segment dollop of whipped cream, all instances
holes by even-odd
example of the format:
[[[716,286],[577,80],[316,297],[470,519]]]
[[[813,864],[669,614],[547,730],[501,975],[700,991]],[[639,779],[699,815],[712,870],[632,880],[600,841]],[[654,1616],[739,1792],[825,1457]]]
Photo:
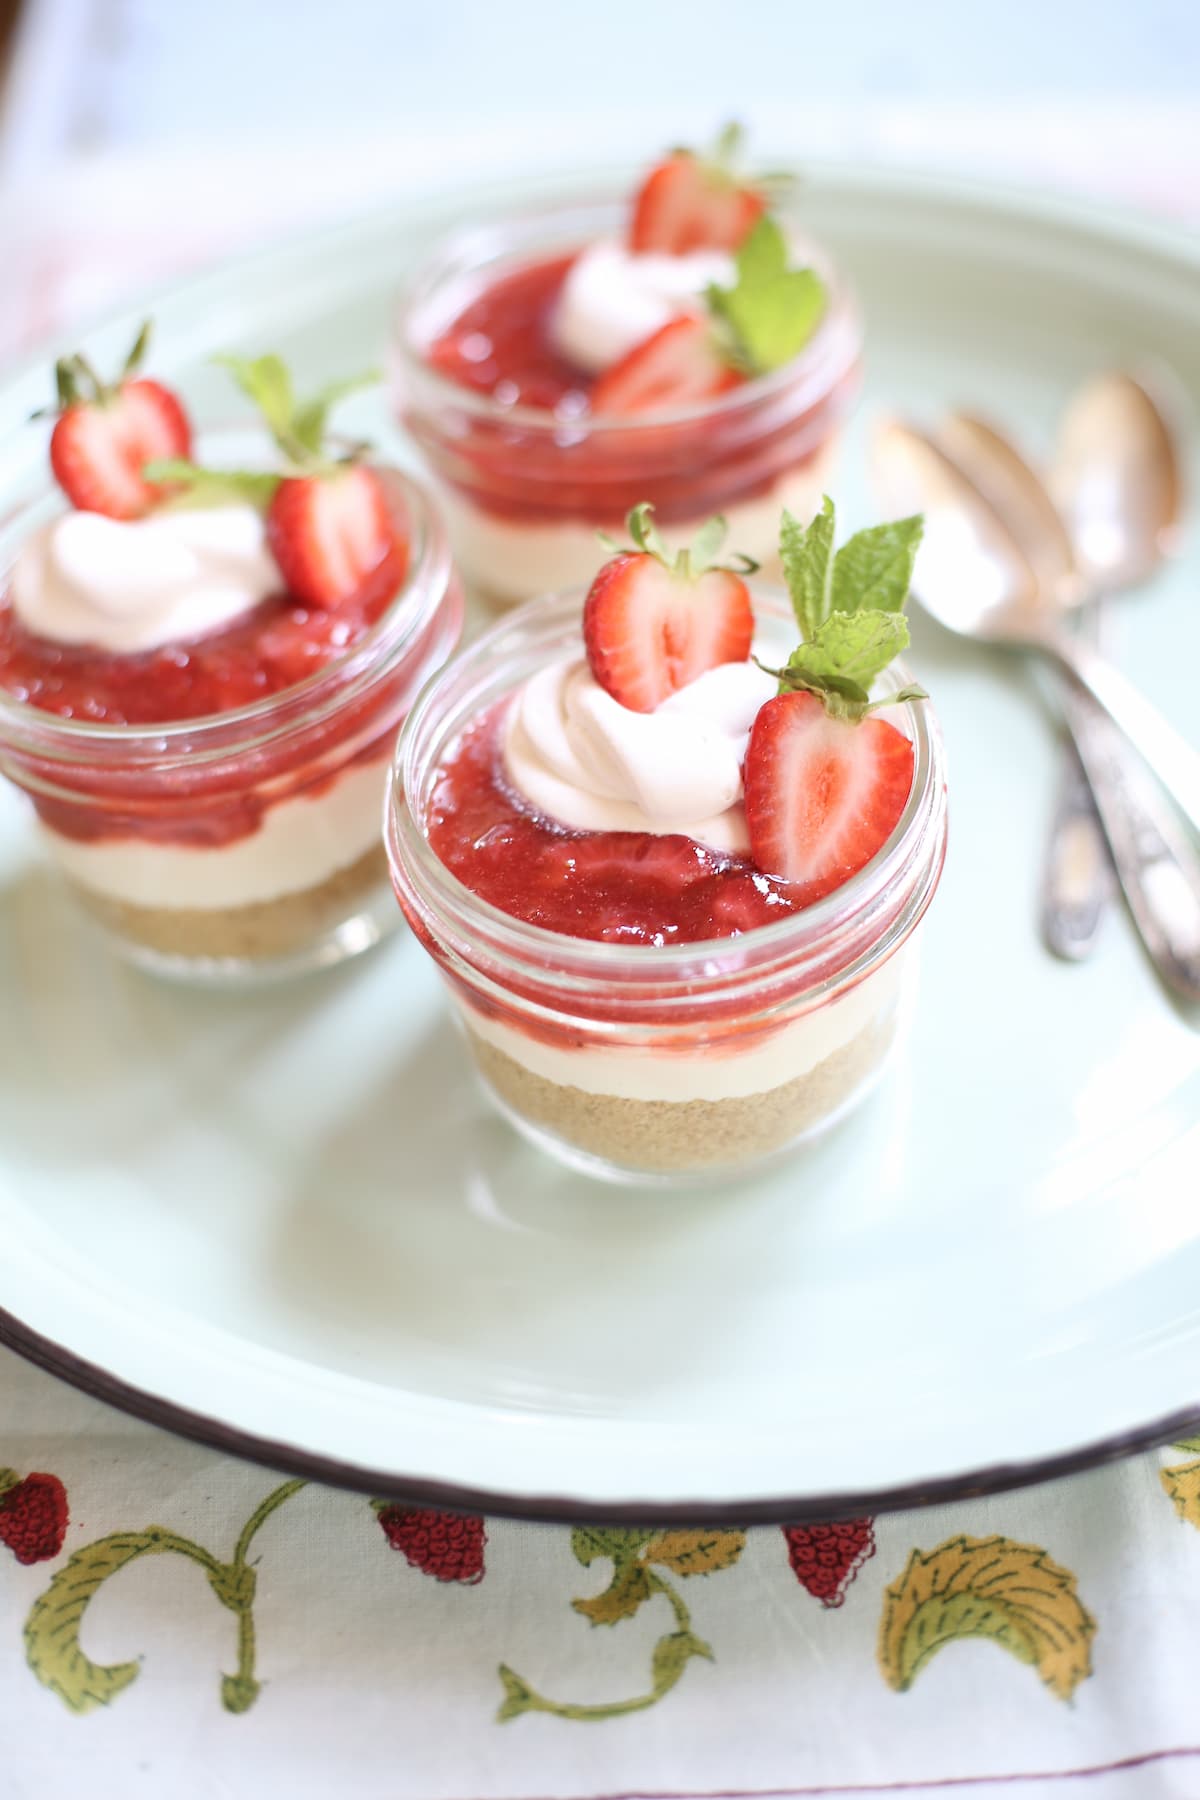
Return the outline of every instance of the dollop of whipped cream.
[[[743,804],[742,767],[750,730],[758,710],[777,691],[777,681],[752,662],[728,663],[709,670],[647,714],[626,709],[596,682],[585,660],[566,659],[533,675],[519,692],[507,715],[503,747],[506,772],[511,785],[541,814],[575,830],[685,834],[719,852],[742,855],[750,847]]]
[[[238,618],[285,584],[265,541],[264,520],[252,505],[231,505],[160,512],[139,520],[119,521],[93,512],[73,511],[57,517],[23,543],[14,566],[10,591],[17,617],[34,634],[63,643],[94,645],[115,654],[145,651],[167,643],[199,638]]]
[[[693,309],[709,284],[731,285],[736,275],[732,258],[723,252],[703,250],[677,256],[654,252],[636,253],[615,240],[598,240],[585,249],[572,264],[562,289],[552,328],[557,348],[573,363],[591,373],[599,373],[611,366],[681,312]]]

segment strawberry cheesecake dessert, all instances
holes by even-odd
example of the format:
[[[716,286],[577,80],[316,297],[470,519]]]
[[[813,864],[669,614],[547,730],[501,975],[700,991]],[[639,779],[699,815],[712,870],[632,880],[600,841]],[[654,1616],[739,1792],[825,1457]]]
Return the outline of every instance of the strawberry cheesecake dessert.
[[[394,918],[378,824],[394,734],[416,691],[457,642],[463,608],[443,532],[419,486],[326,437],[329,409],[356,381],[300,402],[278,357],[221,359],[260,411],[268,431],[234,435],[245,467],[215,469],[193,459],[192,427],[177,395],[138,371],[147,344],[144,330],[117,381],[103,382],[81,356],[60,361],[49,459],[61,493],[43,493],[6,522],[0,610],[0,768],[31,797],[47,847],[80,898],[130,957],[162,972],[204,979],[291,972],[366,948]]]
[[[596,529],[615,531],[638,500],[652,501],[660,524],[687,538],[715,511],[728,517],[732,538],[762,562],[772,556],[781,508],[807,520],[820,500],[842,424],[857,394],[861,335],[856,305],[843,279],[790,215],[770,204],[781,183],[745,177],[739,165],[739,133],[731,128],[708,155],[677,149],[650,171],[631,197],[550,207],[497,219],[442,245],[401,304],[395,365],[396,407],[439,480],[455,551],[465,576],[485,597],[502,604],[590,579]]]
[[[526,1134],[570,1164],[607,1177],[675,1181],[748,1167],[834,1121],[862,1095],[886,1057],[914,971],[914,935],[939,881],[947,830],[943,754],[929,705],[895,660],[909,640],[903,611],[921,520],[911,518],[861,532],[835,551],[833,506],[827,501],[807,528],[785,512],[779,541],[788,594],[761,582],[747,558],[723,559],[724,521],[715,518],[678,552],[662,541],[647,504],[629,517],[630,544],[603,565],[588,591],[541,599],[511,614],[450,665],[421,697],[401,734],[387,814],[392,877],[402,909],[449,985],[476,1061],[498,1104]]]

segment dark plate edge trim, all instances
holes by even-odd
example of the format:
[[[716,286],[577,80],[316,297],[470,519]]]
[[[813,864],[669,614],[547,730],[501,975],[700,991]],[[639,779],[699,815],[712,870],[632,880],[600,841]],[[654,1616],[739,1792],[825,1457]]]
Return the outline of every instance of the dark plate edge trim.
[[[766,1525],[819,1522],[912,1509],[995,1494],[1075,1474],[1200,1432],[1200,1404],[1111,1437],[1029,1462],[997,1464],[920,1483],[812,1497],[753,1499],[725,1502],[679,1500],[666,1505],[633,1499],[614,1503],[551,1495],[527,1496],[458,1485],[352,1464],[248,1432],[132,1385],[49,1340],[0,1307],[0,1343],[72,1387],[142,1421],[209,1448],[277,1471],[355,1492],[407,1500],[434,1507],[544,1523],[592,1523],[598,1520],[632,1524]]]

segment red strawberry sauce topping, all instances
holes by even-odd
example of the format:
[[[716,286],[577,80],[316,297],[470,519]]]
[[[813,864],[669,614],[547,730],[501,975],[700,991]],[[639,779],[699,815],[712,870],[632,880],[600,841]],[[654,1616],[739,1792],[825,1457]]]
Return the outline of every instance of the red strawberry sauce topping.
[[[749,859],[719,854],[684,836],[643,833],[589,833],[568,830],[535,814],[506,784],[500,733],[505,707],[503,702],[471,725],[440,769],[428,813],[429,842],[441,861],[473,892],[515,918],[568,935],[629,944],[658,945],[729,936],[773,922],[808,905],[838,884],[836,880],[788,887],[762,874]]]
[[[228,711],[283,691],[344,653],[367,632],[386,609],[405,573],[391,558],[350,598],[332,609],[305,606],[282,592],[224,628],[193,642],[169,644],[142,653],[118,655],[88,646],[61,644],[32,634],[22,625],[10,600],[0,598],[0,687],[19,700],[58,715],[113,725],[161,723]]]

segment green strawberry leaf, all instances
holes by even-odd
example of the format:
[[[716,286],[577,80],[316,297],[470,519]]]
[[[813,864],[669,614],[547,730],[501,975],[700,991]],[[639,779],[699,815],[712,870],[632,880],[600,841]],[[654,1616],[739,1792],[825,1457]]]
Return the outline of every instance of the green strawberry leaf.
[[[208,469],[181,458],[155,459],[143,467],[142,474],[149,482],[179,487],[180,491],[169,499],[171,505],[209,508],[239,502],[248,503],[265,512],[282,478],[273,472]]]
[[[832,609],[844,612],[872,610],[898,612],[903,608],[910,588],[915,559],[923,533],[923,516],[915,515],[864,529],[849,539],[837,552],[832,575]]]
[[[756,223],[735,255],[736,280],[730,289],[711,284],[705,296],[711,313],[725,325],[732,339],[732,359],[750,374],[764,374],[791,361],[811,338],[826,310],[826,289],[815,270],[788,268],[788,244],[776,219],[765,213]]]
[[[810,639],[832,610],[833,551],[836,523],[834,502],[824,495],[821,509],[806,528],[790,511],[784,510],[781,522],[780,553],[785,579],[802,636]]]

